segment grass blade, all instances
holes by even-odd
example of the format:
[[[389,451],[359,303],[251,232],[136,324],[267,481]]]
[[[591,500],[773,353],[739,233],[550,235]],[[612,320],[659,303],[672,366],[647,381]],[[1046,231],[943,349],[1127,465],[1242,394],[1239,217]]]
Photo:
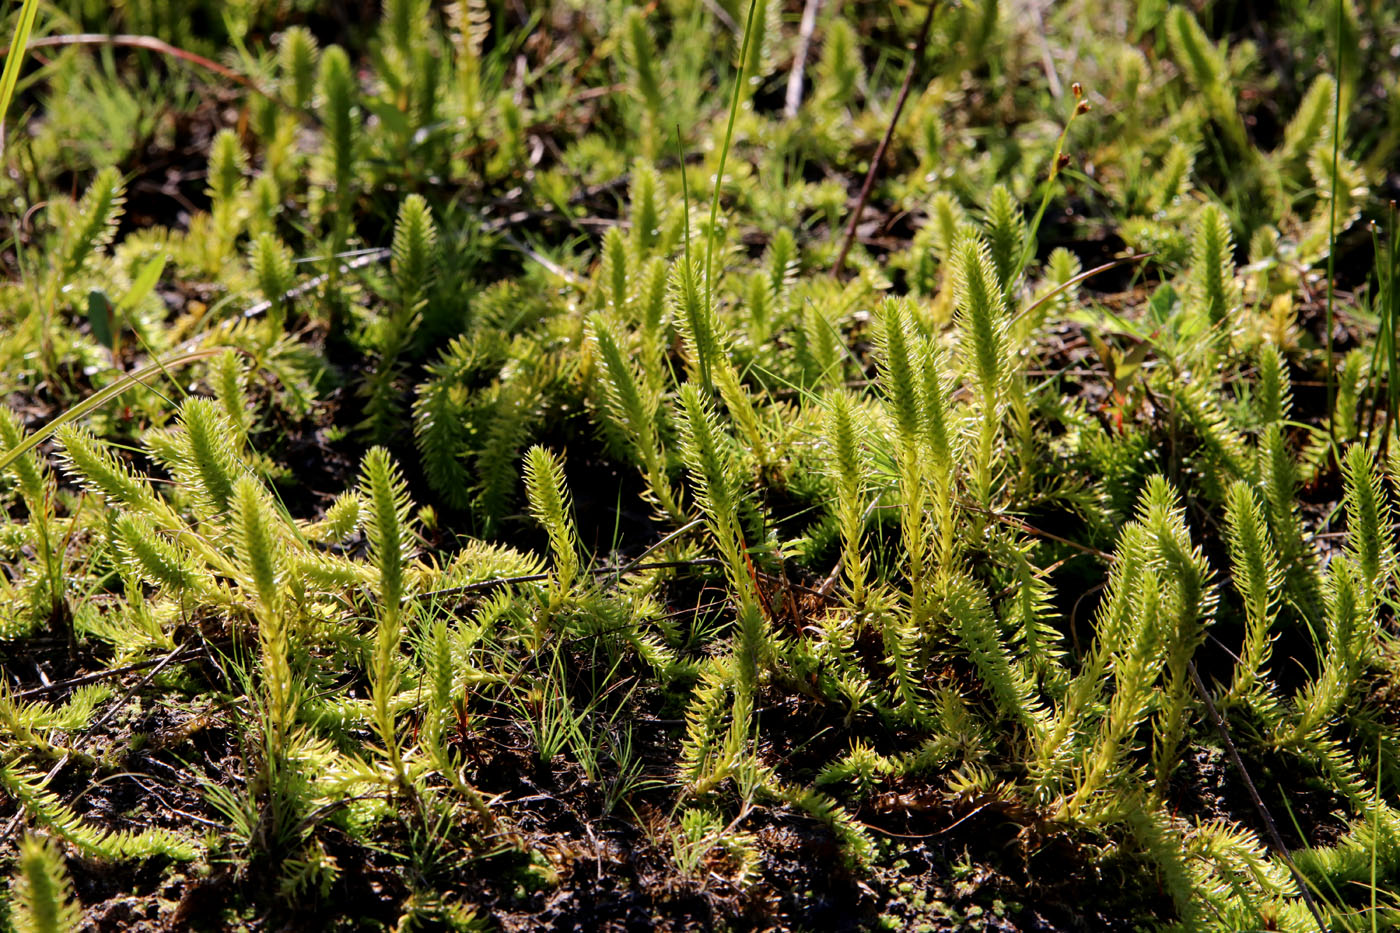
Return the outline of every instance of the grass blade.
[[[219,346],[186,353],[165,361],[157,361],[139,370],[129,373],[68,410],[28,436],[24,442],[0,456],[0,473],[25,453],[39,445],[61,426],[73,422],[137,385],[146,385],[148,379],[161,374],[168,374],[169,370],[218,355],[231,348]]]
[[[3,71],[0,75],[0,153],[3,153],[5,146],[5,118],[12,100],[27,46],[39,5],[38,0],[24,0],[19,15],[18,23],[9,50]]]

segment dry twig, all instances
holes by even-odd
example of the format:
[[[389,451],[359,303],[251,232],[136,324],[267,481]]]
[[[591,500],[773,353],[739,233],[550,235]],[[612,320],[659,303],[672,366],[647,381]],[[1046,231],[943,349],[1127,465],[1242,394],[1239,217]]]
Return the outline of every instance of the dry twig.
[[[858,224],[878,174],[886,152],[911,89],[915,72],[925,53],[932,21],[937,6],[936,2],[930,2],[917,39],[912,48],[910,59],[899,94],[884,135],[873,157],[848,225],[845,237],[831,271],[832,278],[839,277],[843,269],[847,255],[854,241]]]

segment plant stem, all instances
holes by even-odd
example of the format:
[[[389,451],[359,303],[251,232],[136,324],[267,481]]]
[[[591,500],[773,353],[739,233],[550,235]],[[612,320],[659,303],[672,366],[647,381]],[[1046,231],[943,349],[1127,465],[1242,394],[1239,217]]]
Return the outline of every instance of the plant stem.
[[[822,0],[806,0],[799,28],[798,46],[790,73],[785,96],[784,116],[789,119],[796,117],[801,106],[806,63],[811,47],[811,41]]]
[[[705,289],[707,313],[713,313],[712,260],[720,197],[727,157],[731,147],[734,126],[747,75],[748,51],[757,4],[757,0],[751,0],[741,45],[739,68],[731,100],[727,126],[714,184],[707,235],[705,267]]]
[[[1341,91],[1344,52],[1341,39],[1344,22],[1344,8],[1342,2],[1337,2],[1336,40],[1337,78],[1334,84],[1334,109],[1331,169],[1331,193],[1329,207],[1329,245],[1327,267],[1327,298],[1325,324],[1327,401],[1328,415],[1328,435],[1333,458],[1336,459],[1336,437],[1333,332],[1335,285],[1336,227],[1337,207]]]
[[[1221,738],[1229,757],[1241,776],[1249,796],[1266,828],[1270,838],[1298,885],[1300,895],[1317,922],[1322,933],[1328,933],[1328,927],[1309,890],[1307,882],[1294,862],[1289,849],[1283,840],[1241,758],[1227,726],[1217,709],[1193,661],[1188,661],[1187,666],[1193,685],[1203,702],[1208,716]]]
[[[24,0],[9,50],[3,71],[0,75],[0,153],[3,153],[5,146],[5,118],[12,100],[26,48],[34,45],[29,39],[39,5],[38,0]]]
[[[853,243],[859,221],[881,167],[885,154],[911,90],[914,74],[924,55],[933,17],[937,6],[936,2],[930,2],[917,39],[912,48],[911,56],[895,106],[884,135],[875,152],[847,227],[844,240],[830,273],[833,278],[839,277],[843,269],[847,255]]]

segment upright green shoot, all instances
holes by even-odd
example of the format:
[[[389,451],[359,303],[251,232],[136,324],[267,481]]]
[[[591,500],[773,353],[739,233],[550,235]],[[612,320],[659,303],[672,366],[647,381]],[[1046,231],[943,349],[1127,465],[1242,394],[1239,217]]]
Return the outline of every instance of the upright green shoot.
[[[1381,456],[1389,455],[1396,420],[1400,415],[1400,240],[1396,206],[1393,201],[1388,208],[1384,239],[1378,234],[1377,225],[1372,225],[1372,241],[1375,258],[1375,288],[1372,306],[1378,321],[1377,333],[1369,368],[1373,385],[1371,405],[1366,431],[1367,440],[1374,440],[1374,450]],[[1385,418],[1378,437],[1375,433],[1375,424],[1378,412],[1384,408]]]
[[[727,158],[731,147],[736,116],[747,86],[746,75],[750,62],[749,47],[753,32],[756,12],[760,0],[750,0],[739,59],[739,70],[735,77],[724,141],[721,149],[714,183],[707,234],[705,265],[705,299],[707,312],[712,314],[714,289],[712,276],[714,243],[716,238],[719,213],[719,204]]]
[[[835,509],[842,540],[842,565],[852,601],[857,607],[865,602],[870,560],[865,550],[862,535],[866,512],[866,490],[870,472],[864,447],[864,426],[849,396],[838,392],[831,397],[826,426],[831,453],[830,468],[832,481],[836,488]]]
[[[561,596],[572,586],[579,573],[578,541],[572,514],[572,505],[565,482],[562,464],[557,456],[540,446],[533,446],[527,453],[524,465],[526,487],[532,515],[547,533],[555,568],[555,589]]]
[[[1344,48],[1345,2],[1336,0],[1336,27],[1334,31],[1336,70],[1337,76],[1334,82],[1333,119],[1331,146],[1331,159],[1326,288],[1325,340],[1328,424],[1328,434],[1335,459],[1337,442],[1335,408],[1335,366],[1333,340],[1337,206],[1339,179],[1339,155],[1341,143],[1341,105],[1344,70]]]
[[[1256,688],[1263,678],[1272,643],[1272,630],[1282,576],[1267,526],[1255,495],[1246,482],[1236,481],[1229,489],[1226,514],[1233,583],[1244,604],[1246,623],[1245,637],[1230,692],[1230,697],[1243,698]]]
[[[895,428],[894,445],[900,506],[901,530],[907,561],[910,590],[909,606],[916,627],[927,619],[930,610],[928,590],[932,574],[927,487],[923,442],[925,437],[924,392],[926,385],[923,368],[935,362],[918,351],[921,346],[913,329],[906,303],[895,298],[882,303],[877,321],[876,342],[881,387]]]
[[[1026,229],[1024,249],[1016,265],[1015,274],[1010,277],[1013,281],[1027,269],[1035,254],[1038,232],[1053,195],[1055,183],[1068,162],[1062,153],[1073,123],[1078,116],[1088,113],[1090,109],[1088,101],[1083,99],[1083,89],[1076,82],[1072,87],[1076,103],[1058,138],[1052,154],[1049,173],[1042,185],[1040,201],[1035,214]]]
[[[955,250],[955,297],[964,367],[974,378],[979,402],[977,443],[972,472],[972,484],[975,500],[984,512],[992,510],[996,478],[995,449],[1002,416],[1002,391],[1005,368],[1007,316],[1005,297],[986,245],[977,233],[964,231]]]
[[[4,153],[6,132],[5,120],[14,95],[19,73],[25,58],[25,52],[40,4],[39,0],[23,0],[3,70],[0,74],[0,154]]]
[[[344,300],[341,290],[341,255],[345,250],[349,235],[354,194],[355,165],[354,156],[356,137],[353,108],[356,95],[354,74],[347,53],[338,46],[329,46],[321,56],[319,74],[321,117],[325,125],[331,165],[331,175],[335,188],[331,212],[328,271],[328,282],[332,336],[339,334],[341,312],[339,306]]]
[[[371,673],[371,687],[375,727],[385,748],[385,753],[399,786],[406,787],[407,779],[396,729],[393,699],[397,692],[399,647],[402,639],[402,605],[405,592],[404,571],[410,545],[408,519],[411,507],[405,483],[386,449],[374,446],[365,456],[361,472],[361,495],[365,503],[365,526],[379,577],[378,619]]]
[[[46,837],[27,835],[20,841],[16,872],[11,881],[12,900],[9,920],[18,933],[72,933],[78,929],[83,919],[82,911],[74,896],[72,884],[57,843]]]

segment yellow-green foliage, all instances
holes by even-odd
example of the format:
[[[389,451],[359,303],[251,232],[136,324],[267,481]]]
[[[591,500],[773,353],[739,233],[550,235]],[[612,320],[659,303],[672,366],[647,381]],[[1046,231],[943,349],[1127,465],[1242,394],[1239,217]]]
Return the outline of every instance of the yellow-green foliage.
[[[66,869],[85,896],[122,877],[198,907],[185,886],[210,869],[231,916],[279,927],[398,919],[398,927],[579,923],[580,904],[615,912],[606,883],[661,852],[675,872],[645,892],[657,925],[793,927],[804,869],[854,921],[936,927],[983,922],[1232,931],[1387,926],[1385,894],[1400,882],[1392,616],[1397,601],[1394,250],[1383,185],[1400,141],[1400,94],[1386,66],[1398,19],[1386,4],[1284,5],[1256,23],[1202,4],[1075,5],[714,2],[492,4],[386,0],[376,21],[343,30],[325,3],[76,2],[44,28],[43,58],[25,58],[0,178],[8,218],[0,293],[0,657],[0,772],[12,858],[11,926],[56,931],[77,922]],[[952,901],[892,891],[914,837],[958,861]],[[361,863],[399,865],[403,879],[351,899]],[[1263,829],[1305,800],[1292,861]]]
[[[26,836],[20,842],[16,871],[11,881],[11,925],[19,933],[70,933],[77,930],[83,917],[72,891],[72,885],[59,850],[52,840],[46,837]]]
[[[531,511],[535,519],[547,532],[554,564],[557,584],[561,591],[566,591],[573,583],[579,571],[577,534],[573,524],[572,507],[566,486],[561,462],[549,451],[537,446],[527,451],[524,463],[524,474]]]

